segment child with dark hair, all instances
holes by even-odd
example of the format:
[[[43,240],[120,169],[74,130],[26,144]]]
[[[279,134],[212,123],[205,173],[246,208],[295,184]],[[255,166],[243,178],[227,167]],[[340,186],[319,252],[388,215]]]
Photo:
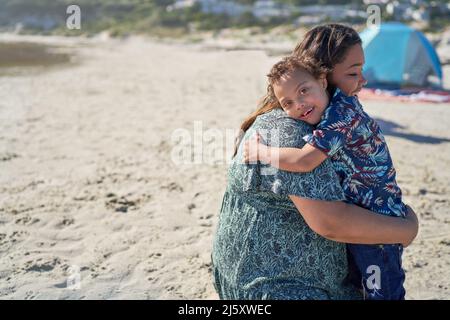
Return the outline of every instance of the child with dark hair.
[[[262,143],[259,135],[247,141],[244,147],[244,160],[250,162],[258,160],[283,170],[297,172],[310,172],[321,164],[325,159],[330,158],[338,175],[346,197],[346,201],[381,214],[398,217],[405,217],[407,209],[402,200],[401,191],[396,182],[396,175],[386,142],[377,123],[364,110],[355,96],[366,82],[362,74],[364,55],[358,34],[351,28],[341,25],[332,24],[317,27],[310,31],[296,49],[293,56],[284,59],[274,66],[269,75],[269,86],[265,101],[283,109],[288,116],[315,126],[313,133],[303,138],[308,143],[302,148],[282,148],[270,147]],[[401,266],[402,244],[381,244],[367,245],[349,243],[347,247],[351,259],[356,265],[361,286],[367,298],[371,299],[394,300],[404,299],[405,291],[403,285],[405,275]]]

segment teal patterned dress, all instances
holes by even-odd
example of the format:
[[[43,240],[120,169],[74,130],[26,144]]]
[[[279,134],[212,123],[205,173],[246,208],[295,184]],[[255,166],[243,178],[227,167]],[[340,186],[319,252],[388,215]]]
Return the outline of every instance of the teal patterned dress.
[[[284,299],[360,299],[359,293],[345,281],[348,271],[345,244],[328,240],[318,235],[310,229],[288,196],[293,195],[307,198],[332,201],[344,199],[343,190],[329,160],[324,161],[320,166],[310,173],[294,173],[259,164],[242,164],[242,148],[239,148],[238,153],[231,164],[228,173],[228,182],[221,209],[211,255],[215,288],[221,299]],[[247,139],[257,130],[269,145],[284,147],[301,147],[305,143],[301,138],[312,132],[312,127],[300,121],[290,118],[279,108],[258,117],[243,139]]]

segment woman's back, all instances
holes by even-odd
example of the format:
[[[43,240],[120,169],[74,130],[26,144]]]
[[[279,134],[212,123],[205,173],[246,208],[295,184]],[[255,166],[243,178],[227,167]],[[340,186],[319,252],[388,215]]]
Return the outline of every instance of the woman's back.
[[[292,173],[261,166],[257,164],[249,165],[242,164],[240,149],[228,171],[228,185],[224,196],[214,243],[212,256],[216,288],[221,298],[228,299],[349,299],[358,297],[354,289],[343,284],[348,271],[344,244],[330,241],[314,233],[305,222],[290,199],[289,195],[326,200],[343,200],[343,194],[336,175],[327,160],[312,173],[302,174]],[[257,118],[251,129],[257,130],[272,145],[291,147],[298,147],[304,144],[302,137],[311,132],[311,128],[303,123],[287,117],[282,110],[276,109]],[[244,139],[253,133],[249,129]]]

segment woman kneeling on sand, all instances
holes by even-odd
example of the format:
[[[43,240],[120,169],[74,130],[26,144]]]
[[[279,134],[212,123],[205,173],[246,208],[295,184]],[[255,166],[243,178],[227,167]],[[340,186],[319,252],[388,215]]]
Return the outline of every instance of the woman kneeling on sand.
[[[307,173],[300,173],[284,171],[258,163],[248,165],[243,163],[243,143],[257,131],[265,136],[266,142],[269,146],[301,148],[305,143],[302,138],[312,132],[312,127],[304,122],[291,118],[279,107],[275,107],[274,101],[264,99],[261,107],[240,126],[245,133],[237,144],[236,153],[229,169],[227,189],[224,196],[213,247],[212,259],[215,287],[221,299],[361,299],[361,292],[348,282],[349,275],[345,243],[376,244],[380,243],[409,245],[417,234],[418,222],[414,212],[409,208],[405,219],[383,216],[344,201],[345,196],[337,175],[328,158],[312,171]],[[326,51],[330,57],[360,45],[360,38],[353,29],[338,25],[329,25],[311,30],[298,48],[309,48],[325,44],[329,46]],[[342,66],[337,63],[326,67],[335,71]],[[302,55],[305,51],[299,50],[296,55]],[[364,83],[362,79],[354,83]]]

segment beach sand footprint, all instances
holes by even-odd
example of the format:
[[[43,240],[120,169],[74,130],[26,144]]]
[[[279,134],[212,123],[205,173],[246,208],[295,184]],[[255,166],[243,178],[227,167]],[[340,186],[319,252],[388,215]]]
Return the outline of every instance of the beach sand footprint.
[[[32,218],[31,216],[27,215],[21,218],[16,219],[15,224],[22,225],[32,225],[41,221],[40,220],[39,218]]]
[[[7,152],[3,153],[0,153],[0,162],[4,162],[13,160],[14,159],[19,157],[19,155],[15,153]]]

